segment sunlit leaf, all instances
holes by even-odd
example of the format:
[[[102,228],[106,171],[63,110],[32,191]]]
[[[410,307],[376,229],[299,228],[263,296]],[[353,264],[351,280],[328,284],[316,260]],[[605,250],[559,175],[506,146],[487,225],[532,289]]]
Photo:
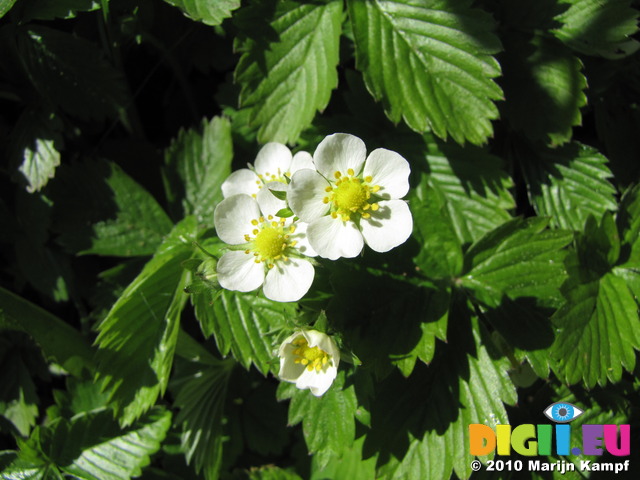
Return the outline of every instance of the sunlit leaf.
[[[363,73],[368,88],[377,100],[381,100],[389,118],[396,123],[402,119],[414,130],[421,132],[431,130],[438,136],[446,139],[449,135],[458,142],[484,143],[494,132],[490,121],[498,118],[498,111],[493,102],[502,98],[502,90],[492,79],[500,75],[500,66],[492,55],[500,51],[500,42],[493,32],[494,25],[489,14],[471,7],[469,0],[444,1],[440,0],[420,1],[413,0],[375,1],[349,0],[348,4],[350,17],[353,27],[356,50],[356,65]]]
[[[612,175],[607,165],[607,159],[595,149],[578,143],[572,143],[561,148],[552,148],[537,149],[531,156],[529,152],[522,155],[522,164],[526,179],[530,197],[538,214],[551,217],[551,225],[581,231],[588,215],[599,217],[606,211],[613,211],[617,208],[615,196],[616,192],[615,187],[609,182]]]
[[[233,10],[237,9],[240,5],[240,0],[165,0],[168,4],[178,7],[187,16],[196,21],[201,21],[208,25],[218,25],[226,18],[230,17]]]
[[[177,337],[181,311],[187,299],[187,295],[183,291],[190,273],[182,269],[181,263],[192,255],[193,249],[190,242],[195,238],[196,220],[192,217],[188,217],[177,225],[139,275],[124,291],[105,319],[98,326],[97,346],[98,380],[109,394],[111,403],[119,414],[119,420],[124,425],[129,425],[154,404],[159,395],[163,394],[169,379]]]
[[[604,2],[597,0],[561,0],[559,4],[569,6],[567,10],[554,18],[563,25],[553,30],[553,34],[567,45],[581,53],[589,55],[597,55],[612,59],[621,58],[629,55],[640,49],[640,43],[630,37],[637,32],[638,11],[631,7],[631,0],[608,0]]]
[[[582,62],[556,39],[535,36],[531,39],[515,35],[507,45],[504,59],[502,63],[504,71],[504,88],[506,100],[504,107],[507,119],[513,128],[524,133],[529,139],[542,141],[552,145],[564,144],[572,138],[572,127],[582,124],[580,108],[586,105],[587,100],[584,91],[588,83],[582,71]]]
[[[258,137],[260,142],[275,141],[286,143],[294,142],[302,130],[310,124],[316,112],[325,108],[338,81],[337,70],[342,14],[342,1],[331,0],[327,2],[301,3],[290,1],[278,2],[270,24],[273,34],[270,38],[251,38],[253,31],[245,32],[251,39],[243,43],[241,49],[244,53],[236,67],[235,78],[241,86],[240,105],[250,110],[251,116],[250,122],[259,128]],[[253,24],[247,28],[256,29]]]

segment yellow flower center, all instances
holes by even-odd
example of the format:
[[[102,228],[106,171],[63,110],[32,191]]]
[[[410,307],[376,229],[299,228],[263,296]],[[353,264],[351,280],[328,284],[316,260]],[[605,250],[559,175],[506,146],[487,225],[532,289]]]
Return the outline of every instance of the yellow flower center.
[[[348,169],[346,177],[339,171],[334,172],[335,183],[324,190],[329,194],[322,201],[327,204],[332,203],[331,214],[334,219],[340,216],[343,221],[350,220],[353,213],[364,218],[369,218],[370,214],[369,210],[374,211],[378,210],[379,205],[371,200],[371,194],[380,191],[379,185],[371,185],[372,177],[368,176],[363,179],[356,177],[353,169]]]
[[[249,248],[245,250],[245,254],[253,254],[256,263],[265,262],[269,268],[274,268],[274,262],[281,259],[286,261],[288,258],[286,254],[288,249],[295,246],[298,242],[290,240],[290,234],[294,233],[296,228],[295,225],[285,226],[285,218],[275,220],[273,216],[269,215],[266,219],[262,216],[257,219],[252,219],[251,224],[255,227],[250,234],[244,235],[244,239],[250,244]]]
[[[325,365],[331,364],[331,358],[329,354],[317,347],[309,347],[307,341],[304,337],[300,337],[291,344],[297,347],[293,352],[297,357],[294,361],[294,363],[298,363],[304,365],[308,371],[313,371],[320,372]]]
[[[283,230],[279,227],[268,226],[262,229],[256,236],[254,240],[254,251],[258,253],[262,258],[271,259],[282,254],[287,245],[285,240]]]

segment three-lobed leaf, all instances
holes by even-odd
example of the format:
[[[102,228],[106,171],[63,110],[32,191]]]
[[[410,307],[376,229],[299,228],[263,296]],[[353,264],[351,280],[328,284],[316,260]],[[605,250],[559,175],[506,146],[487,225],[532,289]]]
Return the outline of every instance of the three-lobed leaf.
[[[444,1],[440,0],[420,1],[413,0],[375,1],[349,0],[347,4],[354,34],[357,66],[363,73],[368,89],[377,100],[381,100],[389,118],[396,123],[402,119],[415,131],[422,132],[429,130],[445,140],[449,135],[459,143],[469,142],[479,144],[485,143],[494,131],[490,121],[498,118],[498,111],[494,101],[502,99],[502,91],[493,79],[501,74],[500,66],[492,55],[500,51],[500,42],[493,32],[494,25],[490,16],[481,10],[472,8],[468,0]]]
[[[250,123],[258,127],[258,138],[260,142],[275,141],[283,143],[296,142],[302,130],[311,124],[317,110],[323,110],[328,104],[331,92],[338,82],[337,69],[342,17],[342,1],[333,0],[326,2],[316,2],[304,4],[292,1],[278,2],[270,22],[273,36],[252,38],[253,31],[244,32],[251,38],[242,43],[241,50],[244,52],[236,68],[235,79],[241,86],[240,105],[250,111]],[[253,22],[246,28],[255,29]]]

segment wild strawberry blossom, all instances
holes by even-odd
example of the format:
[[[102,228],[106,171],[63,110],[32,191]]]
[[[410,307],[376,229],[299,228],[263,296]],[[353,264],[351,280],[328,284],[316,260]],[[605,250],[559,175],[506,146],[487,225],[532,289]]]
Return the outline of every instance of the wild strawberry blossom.
[[[410,171],[409,163],[398,153],[382,148],[374,150],[367,156],[364,142],[353,135],[338,133],[326,137],[318,146],[313,156],[314,169],[301,169],[292,175],[287,198],[290,207],[300,220],[310,223],[307,232],[309,243],[320,256],[334,260],[343,257],[356,257],[362,250],[365,243],[376,252],[385,252],[405,242],[411,234],[413,226],[412,215],[406,202],[401,199],[409,190],[408,178]]]
[[[241,194],[230,196],[218,204],[214,212],[214,224],[219,238],[226,243],[237,247],[223,254],[217,265],[218,281],[223,288],[244,292],[252,291],[262,286],[266,297],[273,300],[283,302],[299,300],[309,289],[314,277],[314,266],[305,256],[316,256],[315,252],[308,244],[305,233],[307,225],[275,216],[285,203],[274,196],[268,188],[260,191],[255,199],[249,195]]]
[[[335,342],[330,336],[315,330],[302,330],[293,334],[283,341],[279,349],[280,365],[279,376],[281,380],[293,383],[300,389],[309,389],[314,396],[322,396],[330,387],[337,375],[337,369],[340,359],[340,352]]]
[[[314,168],[311,155],[307,152],[301,151],[293,155],[287,146],[279,143],[271,142],[263,146],[256,157],[253,167],[240,169],[234,172],[221,185],[224,199],[236,194],[244,193],[256,197],[257,193],[264,188],[268,182],[286,182],[286,177],[290,178],[292,174],[301,169]]]

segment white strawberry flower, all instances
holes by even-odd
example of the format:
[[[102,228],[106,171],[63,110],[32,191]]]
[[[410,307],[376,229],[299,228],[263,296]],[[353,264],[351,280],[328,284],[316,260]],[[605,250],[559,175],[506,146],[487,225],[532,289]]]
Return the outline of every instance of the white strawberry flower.
[[[276,198],[268,189],[282,190],[287,187],[283,184],[275,182],[260,191],[255,199],[249,195],[241,194],[230,196],[218,204],[214,212],[214,224],[219,238],[226,243],[238,247],[223,254],[217,264],[218,281],[223,288],[243,292],[253,291],[261,286],[266,297],[279,302],[298,301],[309,289],[315,275],[313,264],[303,256],[311,257],[317,255],[306,239],[306,224],[294,222],[289,218],[276,217],[276,213],[285,206],[285,202]]]
[[[269,182],[279,182],[286,183],[286,177],[290,178],[298,169],[313,168],[312,156],[307,152],[301,151],[293,155],[287,146],[279,143],[271,142],[264,145],[259,152],[253,166],[237,170],[230,175],[223,183],[221,187],[224,198],[243,193],[256,197],[257,193]]]
[[[321,396],[328,390],[336,377],[340,358],[340,352],[335,342],[330,336],[315,330],[302,330],[293,334],[283,341],[279,349],[280,364],[279,379],[295,384],[298,389],[309,389],[314,396]]]
[[[356,257],[362,250],[365,243],[376,252],[386,252],[405,242],[411,234],[413,227],[412,215],[406,202],[400,199],[408,193],[410,168],[408,162],[398,153],[382,148],[374,150],[367,156],[364,142],[353,135],[338,133],[326,137],[318,146],[313,156],[314,169],[301,169],[292,176],[287,196],[289,206],[301,221],[309,223],[307,234],[309,242],[318,255],[334,260],[341,257]]]

